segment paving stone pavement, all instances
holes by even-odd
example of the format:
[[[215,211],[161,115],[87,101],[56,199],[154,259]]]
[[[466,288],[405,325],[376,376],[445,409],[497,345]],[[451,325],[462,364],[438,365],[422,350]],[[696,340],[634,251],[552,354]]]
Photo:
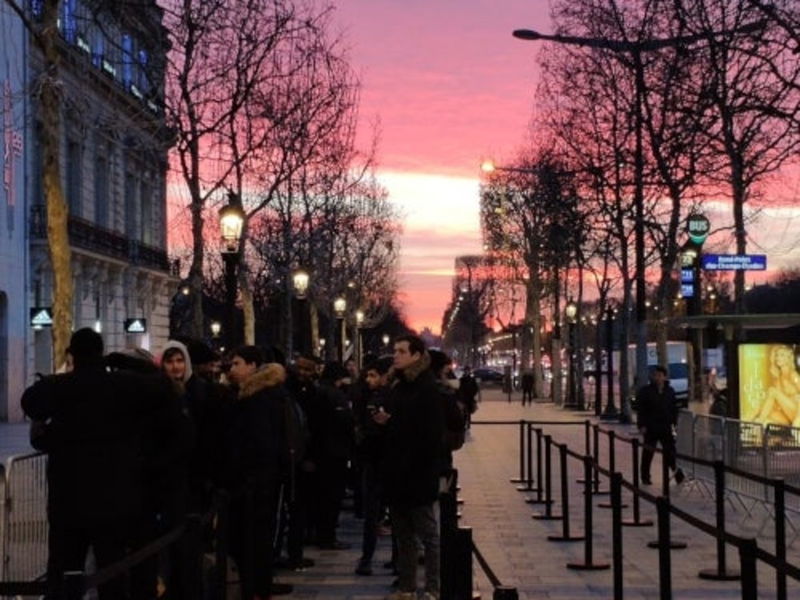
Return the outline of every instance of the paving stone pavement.
[[[474,540],[503,584],[517,587],[520,599],[556,599],[613,598],[612,571],[577,571],[566,569],[567,562],[583,562],[583,542],[549,542],[546,536],[561,534],[562,522],[533,520],[531,516],[542,508],[525,503],[526,494],[519,492],[509,480],[519,475],[518,425],[483,425],[475,423],[456,459],[464,502],[461,523],[472,528]],[[359,577],[353,573],[358,558],[361,522],[344,512],[339,535],[354,546],[346,551],[307,550],[307,555],[317,561],[315,566],[301,573],[279,573],[278,579],[296,584],[293,598],[372,600],[386,597],[392,577],[380,567],[389,556],[389,538],[380,538],[373,577]],[[697,571],[716,567],[715,540],[672,517],[672,538],[687,541],[689,548],[672,552],[672,586],[674,599],[741,599],[740,583],[700,580]],[[645,546],[657,536],[655,527],[623,528],[623,556],[624,598],[639,600],[659,598],[658,552]],[[583,420],[591,415],[565,411],[544,402],[521,408],[518,394],[510,405],[498,390],[485,391],[474,421],[503,420]],[[774,540],[770,536],[771,520],[762,507],[732,500],[726,507],[731,532],[756,536],[760,545],[771,551]],[[690,481],[678,486],[671,482],[671,494],[675,504],[710,523],[714,522],[713,501],[703,488]],[[611,562],[611,510],[594,509],[594,562]],[[569,485],[572,535],[583,535],[583,506],[582,485],[575,480],[582,475],[582,466],[575,459],[569,460]],[[543,426],[545,432],[580,453],[584,448],[584,426]],[[775,598],[775,576],[771,569],[759,564],[759,598]],[[475,589],[485,598],[492,597],[492,587],[476,562],[474,566]],[[631,458],[627,445],[619,444],[616,467],[630,480]],[[554,513],[560,513],[558,462],[554,453]],[[789,551],[789,563],[800,564],[800,542],[795,540]],[[654,492],[660,490],[660,463],[657,456],[653,465]],[[728,546],[728,567],[738,569],[738,552]],[[654,507],[643,501],[642,518],[655,519]],[[789,580],[789,598],[800,598],[800,586]],[[621,436],[635,433],[633,426],[612,425]],[[607,464],[606,439],[601,435],[602,463]],[[798,534],[789,526],[790,540]],[[597,497],[596,503],[607,501],[607,497]]]

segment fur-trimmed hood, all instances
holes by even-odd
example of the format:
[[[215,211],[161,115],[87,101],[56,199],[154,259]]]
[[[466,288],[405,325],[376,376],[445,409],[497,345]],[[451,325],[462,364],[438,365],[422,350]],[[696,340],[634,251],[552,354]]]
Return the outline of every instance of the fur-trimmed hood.
[[[421,359],[413,363],[405,369],[401,370],[392,367],[389,372],[389,381],[395,381],[402,378],[409,382],[416,380],[419,376],[421,374],[430,368],[431,360],[430,356],[426,350],[422,355]]]
[[[238,398],[243,398],[250,397],[265,389],[277,386],[283,384],[286,380],[286,370],[280,363],[268,363],[263,365],[255,372],[246,379],[239,387]]]

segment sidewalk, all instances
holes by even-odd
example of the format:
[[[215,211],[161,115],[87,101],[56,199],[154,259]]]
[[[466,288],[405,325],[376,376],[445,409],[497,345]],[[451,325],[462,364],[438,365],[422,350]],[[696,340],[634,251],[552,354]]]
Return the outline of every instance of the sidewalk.
[[[518,425],[475,425],[456,457],[464,500],[462,525],[472,527],[474,540],[504,585],[516,586],[522,599],[551,599],[612,598],[612,571],[576,571],[565,568],[566,562],[583,562],[583,542],[549,542],[546,536],[561,533],[562,522],[533,520],[530,516],[541,511],[541,505],[525,504],[525,496],[508,480],[519,475]],[[331,552],[310,549],[306,554],[318,563],[303,573],[278,573],[279,580],[295,583],[294,598],[373,600],[386,596],[392,578],[380,567],[389,555],[389,538],[380,538],[373,577],[359,577],[353,574],[359,554],[361,524],[347,511],[342,517],[341,538],[353,544],[352,550]],[[697,577],[698,570],[716,567],[715,540],[672,517],[672,537],[689,543],[688,549],[672,551],[672,582],[674,599],[732,599],[741,597],[739,582],[710,582]],[[657,536],[655,527],[629,528],[623,528],[625,599],[658,599],[658,552],[645,546]],[[587,415],[564,411],[546,403],[521,408],[518,393],[510,405],[499,391],[484,391],[483,400],[473,420],[583,420]],[[770,530],[757,506],[749,517],[740,505],[729,503],[727,507],[730,532],[756,534],[760,528],[759,544],[771,551]],[[672,499],[678,506],[714,524],[713,502],[693,483],[685,483],[679,488],[672,483]],[[611,562],[611,510],[594,508],[594,562]],[[583,534],[583,487],[574,481],[582,475],[582,467],[573,459],[568,460],[572,535]],[[545,426],[545,432],[579,452],[584,450],[584,428],[580,426]],[[771,569],[759,565],[759,589],[761,598],[775,598],[775,577]],[[630,480],[631,459],[628,444],[619,444],[616,467]],[[475,561],[475,587],[485,599],[491,598],[492,589]],[[553,488],[554,514],[561,513],[557,459],[554,454]],[[653,465],[653,494],[660,492],[660,463],[657,455]],[[738,553],[728,545],[728,567],[738,569]],[[789,562],[800,562],[800,542],[789,548]],[[642,501],[642,518],[655,519],[654,507]],[[800,587],[789,580],[789,597],[800,597]],[[617,425],[612,427],[623,435],[634,433],[635,427]],[[604,466],[607,437],[601,436]],[[608,496],[598,497],[594,504],[608,501]],[[629,508],[623,512],[623,518],[629,517]],[[623,496],[630,503],[627,491]]]

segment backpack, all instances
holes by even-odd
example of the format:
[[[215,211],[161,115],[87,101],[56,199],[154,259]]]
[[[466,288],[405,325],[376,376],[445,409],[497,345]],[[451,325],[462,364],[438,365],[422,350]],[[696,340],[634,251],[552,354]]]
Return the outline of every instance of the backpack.
[[[448,450],[453,451],[460,449],[464,445],[466,433],[466,413],[464,405],[459,401],[458,396],[453,389],[445,385],[439,385],[443,403],[445,424],[445,445]]]

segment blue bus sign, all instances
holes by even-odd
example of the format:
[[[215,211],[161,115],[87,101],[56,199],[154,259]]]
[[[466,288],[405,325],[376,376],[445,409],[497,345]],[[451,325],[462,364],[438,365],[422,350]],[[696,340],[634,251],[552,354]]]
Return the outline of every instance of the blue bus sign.
[[[766,255],[735,255],[713,254],[704,254],[702,257],[702,269],[709,271],[764,271],[767,267]]]
[[[694,285],[690,283],[682,283],[681,286],[681,294],[682,298],[694,298]]]

